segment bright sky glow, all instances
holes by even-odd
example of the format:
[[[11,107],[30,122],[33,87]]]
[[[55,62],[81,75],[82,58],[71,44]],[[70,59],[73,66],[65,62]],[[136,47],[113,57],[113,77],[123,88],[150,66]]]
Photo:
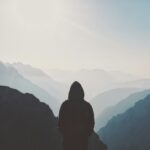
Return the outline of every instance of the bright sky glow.
[[[34,66],[46,69],[47,68],[55,68],[75,70],[85,68],[90,69],[97,68],[111,70],[122,70],[126,72],[148,75],[150,75],[150,31],[150,0],[108,0],[107,2],[103,0],[27,0],[0,0],[0,60],[7,62],[21,62],[33,65]]]

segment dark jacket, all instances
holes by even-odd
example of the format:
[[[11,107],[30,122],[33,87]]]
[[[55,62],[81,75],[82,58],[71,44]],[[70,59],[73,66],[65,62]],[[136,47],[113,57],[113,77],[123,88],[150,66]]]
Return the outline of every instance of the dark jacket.
[[[65,139],[65,137],[74,137],[85,138],[89,136],[90,136],[93,131],[94,125],[94,115],[92,107],[89,103],[84,100],[84,92],[82,87],[79,82],[74,82],[71,87],[70,90],[68,98],[61,106],[59,114],[59,120],[58,124],[60,131]]]

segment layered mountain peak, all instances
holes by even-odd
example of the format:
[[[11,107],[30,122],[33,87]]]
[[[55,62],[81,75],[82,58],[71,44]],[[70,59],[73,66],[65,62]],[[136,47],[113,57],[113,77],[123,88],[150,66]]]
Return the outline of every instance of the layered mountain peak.
[[[150,149],[150,145],[149,143],[150,139],[149,134],[150,136],[150,95],[149,95],[143,99],[139,100],[134,106],[122,114],[120,114],[112,118],[105,127],[100,130],[99,133],[104,141],[108,146],[108,149],[111,150],[135,150],[146,150]]]

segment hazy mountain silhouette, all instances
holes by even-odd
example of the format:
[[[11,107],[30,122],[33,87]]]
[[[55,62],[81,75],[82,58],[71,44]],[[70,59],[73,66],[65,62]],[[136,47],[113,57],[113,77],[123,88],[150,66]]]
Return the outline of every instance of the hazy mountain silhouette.
[[[107,107],[113,106],[119,102],[123,99],[130,95],[130,94],[140,90],[141,89],[135,88],[116,88],[118,89],[113,89],[102,93],[95,97],[95,98],[91,100],[91,103],[93,107],[95,114],[97,120],[97,118]]]
[[[101,136],[105,143],[107,143],[108,147],[109,150],[149,150],[150,148],[150,102],[150,95],[147,96],[147,97],[142,100],[138,101],[133,107],[129,109],[124,113],[112,118],[104,128],[103,128],[98,132]]]
[[[125,112],[128,109],[134,106],[135,103],[140,100],[144,98],[148,95],[150,94],[150,90],[145,90],[140,92],[139,92],[131,94],[131,95],[124,99],[123,99],[117,104],[113,106],[106,108],[96,119],[96,123],[95,128],[97,132],[100,128],[101,128],[105,126],[107,123],[112,117]]]
[[[55,118],[53,113],[49,106],[41,102],[35,97],[33,95],[29,94],[28,93],[24,94],[14,89],[12,89],[8,87],[0,86],[0,149],[5,150],[11,150],[9,149],[18,150],[61,150],[61,137],[58,131],[58,127],[57,118]],[[89,150],[106,150],[106,146],[100,141],[98,135],[94,134],[92,134],[89,140]]]
[[[59,134],[57,130],[57,122],[50,108],[45,104],[41,102],[31,94],[23,94],[19,92],[16,90],[5,87],[0,86],[0,149],[3,150],[11,150],[9,149],[18,150],[59,150],[60,143],[60,139]]]
[[[133,87],[144,89],[149,89],[150,87],[150,78],[146,78],[142,79],[134,80],[122,83],[118,84],[118,86],[122,87],[131,88],[135,88]]]
[[[51,76],[50,76],[40,69],[38,68],[33,67],[29,65],[26,65],[22,63],[15,63],[11,64],[8,64],[14,67],[19,73],[27,79],[34,83],[35,84],[42,88],[46,91],[51,95],[54,97],[55,97],[60,100],[64,99],[65,97],[65,88],[66,88],[65,84],[58,82],[52,79]]]
[[[118,71],[108,71],[100,69],[84,69],[77,71],[62,70],[56,69],[52,69],[47,71],[51,77],[59,81],[70,84],[74,81],[76,80],[82,83],[85,88],[85,91],[87,91],[87,95],[86,93],[88,99],[91,99],[100,93],[107,91],[111,89],[118,88],[122,88],[124,87],[117,84],[125,82],[128,81],[130,81],[138,79],[138,77],[122,72]]]
[[[18,91],[32,93],[42,101],[43,101],[49,105],[51,107],[55,114],[58,114],[58,112],[60,104],[58,100],[43,89],[39,87],[19,74],[17,70],[12,67],[4,65],[3,63],[0,63],[0,85],[8,86],[20,90]]]
[[[93,74],[93,75],[98,77],[100,76],[104,78],[102,79],[106,79],[106,78],[112,81],[112,79],[113,79],[118,82],[132,81],[133,80],[139,79],[140,78],[133,75],[123,72],[119,71],[109,71],[101,69],[95,69],[87,70],[89,69],[84,69],[77,71],[64,70],[58,69],[50,69],[45,71],[54,78],[60,81],[71,82],[74,78],[74,76],[78,76],[79,79],[80,77],[79,75],[83,76],[81,75],[85,73]],[[88,74],[85,76],[89,76]],[[101,80],[100,77],[99,80]]]

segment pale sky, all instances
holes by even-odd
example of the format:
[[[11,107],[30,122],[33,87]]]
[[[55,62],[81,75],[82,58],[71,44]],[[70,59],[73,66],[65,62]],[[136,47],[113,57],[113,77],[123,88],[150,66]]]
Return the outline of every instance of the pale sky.
[[[32,65],[36,67],[47,69],[48,68],[58,68],[63,69],[76,70],[84,68],[89,69],[95,69],[120,70],[125,72],[150,75],[150,0],[0,0],[0,60],[6,62],[21,62]]]

